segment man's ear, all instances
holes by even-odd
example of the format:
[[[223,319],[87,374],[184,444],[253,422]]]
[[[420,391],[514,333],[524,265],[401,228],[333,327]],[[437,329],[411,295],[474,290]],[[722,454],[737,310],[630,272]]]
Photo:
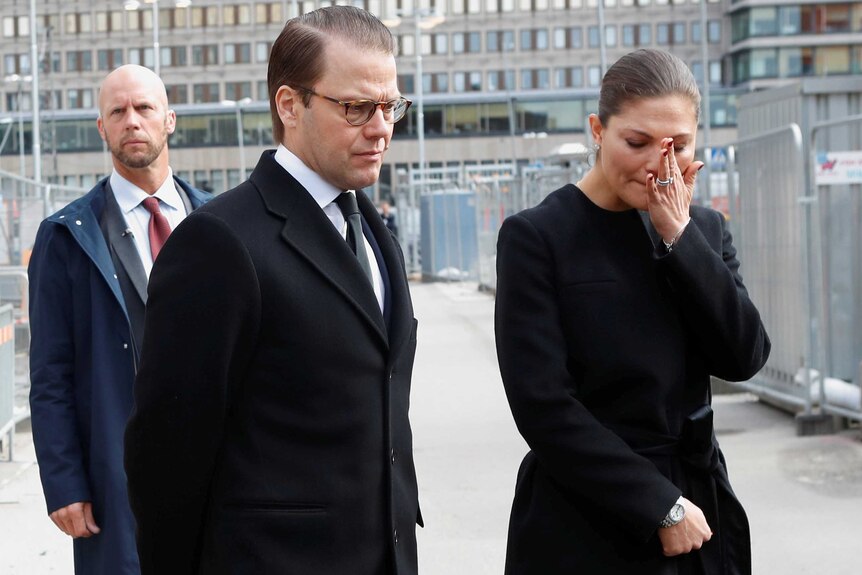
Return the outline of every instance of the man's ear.
[[[101,115],[100,114],[97,118],[97,128],[101,138],[103,141],[107,141],[102,119]]]
[[[297,112],[299,107],[302,106],[301,93],[289,86],[283,85],[277,90],[276,97],[276,105],[278,113],[282,123],[286,128],[297,126],[298,117]]]
[[[173,134],[176,128],[176,114],[174,110],[171,109],[166,112],[166,129],[168,134]]]

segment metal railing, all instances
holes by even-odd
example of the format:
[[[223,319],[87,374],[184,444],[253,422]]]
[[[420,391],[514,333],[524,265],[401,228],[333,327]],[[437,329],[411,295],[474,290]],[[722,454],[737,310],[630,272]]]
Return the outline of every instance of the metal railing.
[[[31,179],[0,170],[0,265],[25,265],[39,225],[43,219],[68,203],[86,193],[87,189],[46,183],[38,183]]]
[[[862,177],[854,183],[830,184],[817,181],[818,154],[829,155],[817,146],[823,140],[822,146],[837,145],[856,153],[862,172],[862,114],[811,124],[809,138],[809,202],[808,217],[818,222],[816,242],[812,246],[812,261],[819,261],[819,266],[813,267],[818,281],[819,299],[811,304],[816,311],[821,333],[817,341],[815,372],[818,380],[818,400],[822,411],[862,422],[862,260],[859,249],[862,241]],[[837,143],[831,144],[833,132]]]
[[[13,307],[10,303],[0,306],[0,444],[6,443],[10,462],[14,459],[14,448],[15,426],[17,422],[15,406],[15,337]]]
[[[412,169],[407,173],[408,179],[396,194],[399,224],[399,239],[405,252],[408,271],[422,276],[426,280],[464,280],[477,281],[482,289],[496,289],[496,242],[499,228],[506,217],[537,204],[552,191],[579,178],[587,165],[537,167],[533,166],[517,166],[510,162],[427,169],[423,171]]]
[[[847,184],[836,191],[815,181],[818,138],[827,129],[843,129],[856,134],[855,150],[860,150],[858,125],[862,116],[854,116],[813,124],[806,140],[799,125],[793,123],[727,144],[727,164],[724,174],[717,170],[722,186],[726,187],[729,224],[741,260],[741,274],[772,339],[772,353],[763,370],[751,381],[734,384],[758,395],[810,414],[815,410],[862,421],[860,349],[862,342],[862,262],[859,258],[862,201],[861,184]]]

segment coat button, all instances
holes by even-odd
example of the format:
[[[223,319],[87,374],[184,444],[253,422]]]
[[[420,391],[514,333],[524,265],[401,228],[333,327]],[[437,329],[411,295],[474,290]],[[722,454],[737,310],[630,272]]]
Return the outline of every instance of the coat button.
[[[81,226],[82,224],[83,223],[79,220],[76,220],[76,225]]]
[[[128,349],[128,344],[126,343],[124,343],[123,346],[124,349]]]
[[[395,448],[391,449],[391,455],[390,453],[391,463],[394,465],[396,462],[396,453],[394,449]]]
[[[114,279],[118,279],[118,275],[117,274],[113,274]]]
[[[394,542],[397,546],[398,542],[398,536],[397,529],[395,529],[393,535]]]

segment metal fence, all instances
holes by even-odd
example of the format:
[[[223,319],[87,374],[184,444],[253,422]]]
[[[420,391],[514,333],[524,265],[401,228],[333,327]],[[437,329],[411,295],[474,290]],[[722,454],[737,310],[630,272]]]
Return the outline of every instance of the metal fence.
[[[8,454],[9,460],[13,461],[14,451],[14,437],[16,420],[15,405],[15,336],[13,312],[13,307],[10,303],[0,306],[0,444],[6,444],[5,450]]]
[[[2,202],[0,209],[0,265],[11,265],[15,266],[26,265],[29,253],[32,247],[39,224],[43,219],[68,203],[86,193],[87,189],[36,182],[18,175],[0,170],[0,198]]]
[[[811,218],[817,222],[815,241],[812,246],[813,278],[817,282],[813,290],[817,297],[814,309],[815,324],[819,327],[813,371],[819,382],[818,402],[824,412],[862,421],[862,249],[862,121],[861,114],[811,124],[809,142],[809,194]],[[845,161],[848,167],[837,177],[833,177],[835,163]]]
[[[579,178],[587,165],[576,162],[568,165],[536,166],[517,166],[512,163],[481,164],[421,170],[411,169],[404,184],[396,194],[398,209],[400,242],[405,251],[408,271],[427,280],[461,281],[466,280],[478,282],[481,288],[493,290],[497,287],[495,263],[497,235],[504,218],[537,204],[552,191]]]
[[[806,136],[796,122],[738,140],[726,146],[727,164],[720,170],[713,169],[713,188],[724,186],[729,223],[738,252],[745,284],[759,309],[774,346],[765,368],[753,380],[737,385],[787,407],[811,414],[814,409],[862,421],[862,262],[862,184],[829,185],[815,182],[819,157],[827,153],[839,130],[842,149],[860,151],[862,115],[813,124]]]

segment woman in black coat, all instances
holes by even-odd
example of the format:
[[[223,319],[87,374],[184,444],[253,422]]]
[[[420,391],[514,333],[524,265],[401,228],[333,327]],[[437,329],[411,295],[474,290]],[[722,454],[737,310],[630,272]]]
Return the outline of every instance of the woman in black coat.
[[[531,448],[520,468],[510,522],[506,569],[507,575],[602,574],[748,574],[751,570],[748,521],[730,486],[725,464],[712,429],[710,375],[729,380],[747,380],[763,366],[771,349],[768,337],[738,273],[739,264],[724,218],[715,211],[690,205],[696,174],[703,164],[694,160],[700,96],[691,72],[680,59],[658,50],[639,50],[623,57],[607,71],[602,83],[598,114],[589,116],[590,129],[598,148],[595,164],[577,185],[567,185],[548,196],[541,204],[505,220],[498,240],[496,330],[499,364],[510,405],[519,430]]]

